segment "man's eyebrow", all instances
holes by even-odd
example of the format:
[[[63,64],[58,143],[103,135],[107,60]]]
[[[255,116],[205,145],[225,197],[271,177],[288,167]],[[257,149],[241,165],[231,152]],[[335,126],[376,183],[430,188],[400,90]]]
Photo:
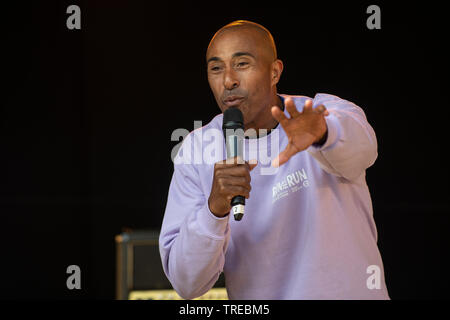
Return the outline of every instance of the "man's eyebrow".
[[[250,56],[254,58],[256,57],[252,54],[248,52],[237,52],[235,53],[234,53],[232,57],[234,58],[237,57],[242,56],[246,56],[244,55]]]
[[[248,52],[237,52],[232,55],[232,58],[234,58],[242,56],[249,56],[254,58],[255,59],[256,59],[254,55]],[[212,61],[221,61],[223,60],[218,57],[212,57],[207,60],[207,64]]]
[[[207,64],[212,61],[222,61],[220,58],[216,57],[212,57],[207,60]]]

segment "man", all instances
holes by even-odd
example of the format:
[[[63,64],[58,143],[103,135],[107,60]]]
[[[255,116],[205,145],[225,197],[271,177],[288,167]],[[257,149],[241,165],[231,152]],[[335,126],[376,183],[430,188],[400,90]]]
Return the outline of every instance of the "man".
[[[328,94],[317,94],[312,100],[304,96],[278,95],[276,87],[283,69],[283,64],[277,57],[275,44],[269,31],[259,24],[240,20],[226,25],[216,33],[210,43],[206,53],[208,81],[220,109],[238,108],[243,112],[245,131],[249,133],[244,141],[245,154],[251,154],[252,148],[263,149],[260,141],[264,138],[283,151],[270,157],[272,161],[263,169],[277,169],[266,175],[256,169],[262,161],[226,162],[222,153],[214,164],[176,161],[160,236],[160,251],[164,269],[175,290],[184,298],[191,299],[206,293],[214,284],[223,270],[229,299],[389,299],[384,279],[383,263],[377,246],[377,232],[373,217],[370,195],[365,179],[365,170],[373,164],[377,156],[377,144],[374,131],[368,123],[363,110],[350,102]],[[184,140],[177,157],[184,157],[192,151],[197,155],[206,149],[195,129]],[[236,194],[246,197],[245,215],[240,222],[230,218],[230,201]],[[223,116],[221,113],[200,130],[221,130]],[[224,137],[216,142],[219,150],[224,150]],[[267,139],[277,135],[279,139]]]

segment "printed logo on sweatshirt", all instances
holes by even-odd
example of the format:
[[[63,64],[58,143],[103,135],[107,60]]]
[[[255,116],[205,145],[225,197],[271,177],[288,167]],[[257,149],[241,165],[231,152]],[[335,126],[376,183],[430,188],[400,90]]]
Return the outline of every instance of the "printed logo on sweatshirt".
[[[273,199],[272,203],[278,200],[287,196],[291,193],[297,192],[297,191],[309,186],[309,182],[308,177],[304,168],[300,169],[302,170],[298,170],[292,173],[287,175],[283,180],[275,184],[272,189],[273,191]]]

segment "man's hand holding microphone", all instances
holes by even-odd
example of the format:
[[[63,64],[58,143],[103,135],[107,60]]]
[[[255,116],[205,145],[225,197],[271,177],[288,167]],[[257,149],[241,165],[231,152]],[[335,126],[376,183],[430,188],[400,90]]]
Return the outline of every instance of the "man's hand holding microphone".
[[[217,217],[224,217],[229,213],[232,207],[231,204],[232,199],[236,196],[242,196],[249,200],[251,188],[250,184],[251,180],[250,171],[257,166],[256,161],[245,162],[239,157],[232,158],[215,163],[214,169],[213,180],[211,191],[208,201],[210,211]]]

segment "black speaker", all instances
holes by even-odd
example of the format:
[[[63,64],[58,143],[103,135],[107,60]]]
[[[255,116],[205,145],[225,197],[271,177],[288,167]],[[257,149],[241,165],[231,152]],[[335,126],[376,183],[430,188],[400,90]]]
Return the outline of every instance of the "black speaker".
[[[150,299],[179,299],[180,297],[176,294],[164,273],[160,256],[158,243],[159,239],[159,232],[154,230],[136,230],[134,231],[124,232],[115,237],[117,266],[116,267],[116,298],[119,299]],[[222,273],[214,287],[219,290],[212,290],[213,294],[207,295],[202,299],[226,299],[225,281]]]

